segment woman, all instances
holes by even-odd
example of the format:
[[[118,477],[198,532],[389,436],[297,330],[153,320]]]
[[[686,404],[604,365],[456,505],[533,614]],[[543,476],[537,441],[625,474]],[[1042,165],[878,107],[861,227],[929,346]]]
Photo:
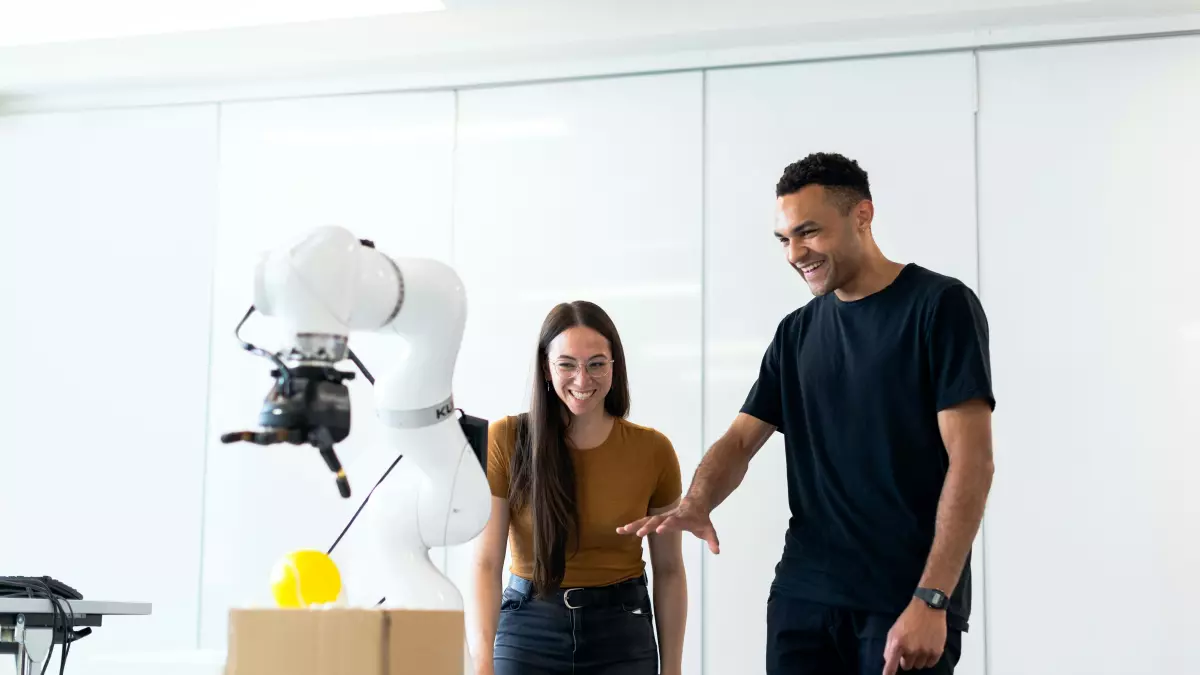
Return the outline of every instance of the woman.
[[[670,441],[657,431],[628,422],[629,394],[623,347],[611,319],[597,305],[582,301],[555,306],[543,323],[536,353],[536,375],[529,413],[496,421],[490,428],[487,472],[493,495],[491,517],[479,540],[475,564],[476,600],[470,641],[478,675],[680,675],[687,597],[679,533],[648,536],[654,581],[653,604],[647,586],[641,539],[617,533],[617,528],[645,515],[671,510],[681,495],[680,465]],[[510,538],[512,557],[510,583],[501,590],[502,568]]]

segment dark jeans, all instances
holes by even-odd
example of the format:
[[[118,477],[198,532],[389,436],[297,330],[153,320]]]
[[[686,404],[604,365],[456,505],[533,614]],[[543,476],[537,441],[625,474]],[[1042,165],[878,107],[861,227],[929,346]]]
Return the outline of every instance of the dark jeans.
[[[766,671],[768,675],[880,675],[883,671],[887,635],[898,616],[886,615],[841,609],[785,597],[773,592],[768,600],[767,621],[767,650]],[[961,655],[961,632],[949,627],[942,658],[933,668],[897,672],[951,675]]]
[[[565,590],[548,599],[534,599],[530,582],[514,575],[503,593],[493,655],[495,675],[658,675],[658,650],[652,618],[650,594],[644,577],[604,587]]]

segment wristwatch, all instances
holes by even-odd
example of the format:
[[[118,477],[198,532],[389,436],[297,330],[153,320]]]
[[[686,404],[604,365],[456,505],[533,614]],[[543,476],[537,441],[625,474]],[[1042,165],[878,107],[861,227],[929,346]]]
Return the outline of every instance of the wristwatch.
[[[948,596],[940,590],[928,588],[918,588],[913,592],[913,596],[925,602],[931,608],[937,610],[944,610],[948,605]]]

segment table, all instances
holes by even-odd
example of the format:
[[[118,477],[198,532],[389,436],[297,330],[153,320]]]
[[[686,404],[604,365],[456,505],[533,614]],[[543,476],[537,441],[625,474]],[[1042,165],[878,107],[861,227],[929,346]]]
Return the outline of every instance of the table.
[[[54,610],[50,600],[42,598],[0,598],[0,653],[15,653],[18,675],[38,675],[53,643],[62,645],[65,636],[61,630],[54,630]],[[63,614],[69,609],[75,614],[71,629],[97,627],[102,624],[102,617],[124,615],[151,615],[151,603],[140,603],[57,599]]]

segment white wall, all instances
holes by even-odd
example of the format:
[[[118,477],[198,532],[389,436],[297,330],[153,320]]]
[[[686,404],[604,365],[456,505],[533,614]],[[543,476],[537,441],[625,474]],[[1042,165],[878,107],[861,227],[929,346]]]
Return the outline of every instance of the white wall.
[[[983,298],[993,329],[993,362],[998,407],[995,422],[997,465],[995,494],[988,519],[987,577],[990,618],[990,675],[1173,673],[1195,672],[1200,546],[1195,535],[1200,516],[1200,499],[1195,488],[1200,471],[1194,424],[1198,407],[1200,313],[1193,259],[1200,242],[1200,223],[1189,203],[1200,168],[1200,37],[995,52],[981,55],[980,178],[980,261]]]
[[[0,397],[0,575],[51,575],[78,589],[87,598],[153,602],[154,620],[113,621],[72,651],[72,664],[93,656],[145,647],[184,648],[195,645],[209,347],[210,291],[213,262],[212,226],[217,212],[217,107],[205,106],[0,118],[0,312],[4,317],[0,351],[7,355]]]
[[[211,106],[0,117],[0,228],[15,245],[3,247],[3,307],[30,327],[2,333],[16,370],[0,411],[16,439],[2,450],[3,467],[55,478],[81,505],[55,512],[88,517],[69,542],[32,529],[18,549],[0,543],[0,568],[57,575],[92,596],[152,600],[156,616],[106,626],[72,652],[79,660],[132,648],[221,647],[229,605],[266,602],[269,565],[285,550],[328,545],[357,501],[342,502],[315,451],[220,445],[217,435],[252,423],[269,382],[268,364],[239,350],[231,331],[250,301],[250,263],[255,252],[322,222],[339,222],[402,254],[432,256],[458,265],[471,295],[470,322],[455,383],[459,405],[491,419],[524,405],[533,341],[545,311],[556,301],[588,296],[611,310],[630,351],[635,421],[662,428],[674,440],[686,474],[740,405],[779,316],[808,299],[770,237],[773,185],[784,165],[815,149],[858,156],[874,178],[880,242],[892,256],[953,274],[979,289],[992,326],[997,408],[997,484],[976,558],[976,610],[961,673],[1181,672],[1195,624],[1197,548],[1185,534],[1200,510],[1188,485],[1197,468],[1183,422],[1195,407],[1197,321],[1183,257],[1198,242],[1184,196],[1200,159],[1195,86],[1200,37],[980,53],[964,52],[454,91],[244,102]],[[716,515],[724,552],[716,557],[688,547],[692,595],[687,674],[743,672],[762,664],[762,607],[787,515],[780,440],[775,438],[755,462],[744,486]],[[356,436],[340,449],[360,496],[382,469],[360,461],[372,434],[369,385],[355,382]],[[90,397],[67,421],[48,405],[80,365],[118,389]],[[468,589],[465,548],[436,553],[437,563]],[[4,513],[42,493],[32,480],[0,493]],[[114,419],[151,432],[98,441],[92,430]],[[157,478],[123,489],[116,468],[146,465]],[[389,359],[388,345],[361,338],[355,346],[369,365]],[[244,335],[270,343],[269,323],[257,316]],[[132,551],[127,559],[67,557],[78,551]],[[46,259],[70,262],[58,276],[45,276]]]

